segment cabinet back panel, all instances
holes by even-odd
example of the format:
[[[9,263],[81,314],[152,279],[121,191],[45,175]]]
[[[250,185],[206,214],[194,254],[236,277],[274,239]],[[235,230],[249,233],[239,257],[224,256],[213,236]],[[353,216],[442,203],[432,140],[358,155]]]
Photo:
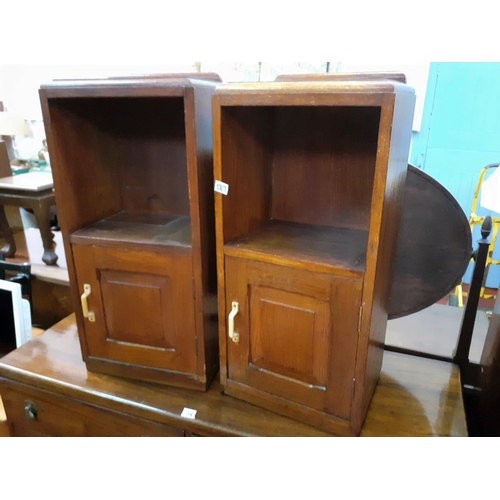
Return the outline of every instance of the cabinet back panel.
[[[276,219],[301,223],[331,226],[354,229],[368,230],[378,138],[380,115],[380,107],[364,107],[324,106],[312,107],[297,106],[293,107],[275,107],[275,134],[273,152],[273,186],[271,216]]]
[[[87,211],[90,203],[96,215],[75,214],[75,218],[80,220],[70,229],[75,229],[123,210],[134,213],[168,213],[189,216],[189,201],[186,159],[184,108],[183,98],[175,97],[167,99],[147,98],[110,98],[54,99],[50,107],[52,129],[62,169],[68,171],[68,193],[65,197],[74,199],[69,201],[75,211]]]
[[[109,105],[115,107],[106,112],[120,142],[119,151],[121,191],[124,211],[131,212],[169,213],[181,215],[189,215],[189,202],[184,115],[184,103],[182,98],[158,99],[150,98],[128,100],[124,103],[114,99],[109,101]],[[123,114],[123,109],[128,115],[125,120]]]

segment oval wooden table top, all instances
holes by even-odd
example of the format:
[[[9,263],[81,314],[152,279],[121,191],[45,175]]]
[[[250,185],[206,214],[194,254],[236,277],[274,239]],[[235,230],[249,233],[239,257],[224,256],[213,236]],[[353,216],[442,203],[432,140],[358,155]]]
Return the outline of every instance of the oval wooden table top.
[[[35,339],[0,359],[0,396],[2,384],[7,380],[15,381],[81,401],[159,423],[181,428],[193,433],[209,436],[328,436],[322,432],[301,423],[222,394],[222,386],[215,381],[207,392],[165,387],[88,372],[82,360],[74,316],[71,315]],[[458,370],[453,364],[385,351],[380,379],[362,431],[361,436],[468,436]],[[185,407],[197,409],[196,420],[187,420],[179,415]]]
[[[425,309],[449,294],[460,282],[470,261],[472,250],[471,232],[468,220],[455,198],[439,183],[423,171],[408,165],[402,220],[398,237],[393,284],[389,304],[389,319],[402,317]]]

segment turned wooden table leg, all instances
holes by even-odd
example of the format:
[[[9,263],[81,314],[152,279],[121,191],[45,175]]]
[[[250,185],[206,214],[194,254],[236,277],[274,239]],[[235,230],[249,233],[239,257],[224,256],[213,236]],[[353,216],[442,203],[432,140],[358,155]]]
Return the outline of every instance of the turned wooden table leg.
[[[43,262],[48,265],[55,265],[58,259],[54,249],[54,236],[50,227],[50,205],[46,203],[41,202],[37,207],[33,209],[36,220],[41,236],[43,244],[44,252],[42,259]]]
[[[0,232],[3,237],[6,241],[6,243],[0,250],[4,257],[14,257],[16,250],[16,246],[14,238],[6,216],[4,206],[0,204]]]

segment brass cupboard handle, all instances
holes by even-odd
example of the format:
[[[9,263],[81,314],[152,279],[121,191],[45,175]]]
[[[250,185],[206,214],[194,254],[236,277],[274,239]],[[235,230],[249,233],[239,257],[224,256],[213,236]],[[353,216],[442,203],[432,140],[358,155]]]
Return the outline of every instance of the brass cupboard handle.
[[[240,342],[239,341],[239,333],[234,332],[234,319],[239,310],[239,306],[238,302],[234,301],[232,303],[232,309],[228,317],[228,335],[231,340],[236,343]]]
[[[83,316],[89,320],[90,322],[94,322],[95,320],[95,315],[93,312],[89,312],[88,307],[87,298],[91,293],[91,286],[88,284],[84,284],[83,288],[84,292],[81,296],[81,303]]]

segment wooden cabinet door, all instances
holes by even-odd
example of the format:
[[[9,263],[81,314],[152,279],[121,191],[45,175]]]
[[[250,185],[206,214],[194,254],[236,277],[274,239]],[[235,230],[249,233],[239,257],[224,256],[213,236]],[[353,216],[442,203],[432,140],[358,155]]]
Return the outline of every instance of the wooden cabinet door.
[[[226,257],[226,310],[230,313],[233,301],[238,302],[238,312],[234,318],[234,331],[240,335],[238,343],[227,338],[228,380],[271,394],[316,410],[323,411],[344,419],[349,419],[352,398],[355,358],[358,336],[358,327],[362,282],[358,281],[236,258]]]
[[[84,335],[88,348],[89,356],[142,366],[188,373],[196,373],[196,342],[193,291],[192,260],[190,255],[172,255],[85,246],[73,245],[73,256],[76,270],[79,293],[83,293],[84,284],[91,285],[91,292],[87,299],[88,309],[95,314],[95,321],[84,320]]]

